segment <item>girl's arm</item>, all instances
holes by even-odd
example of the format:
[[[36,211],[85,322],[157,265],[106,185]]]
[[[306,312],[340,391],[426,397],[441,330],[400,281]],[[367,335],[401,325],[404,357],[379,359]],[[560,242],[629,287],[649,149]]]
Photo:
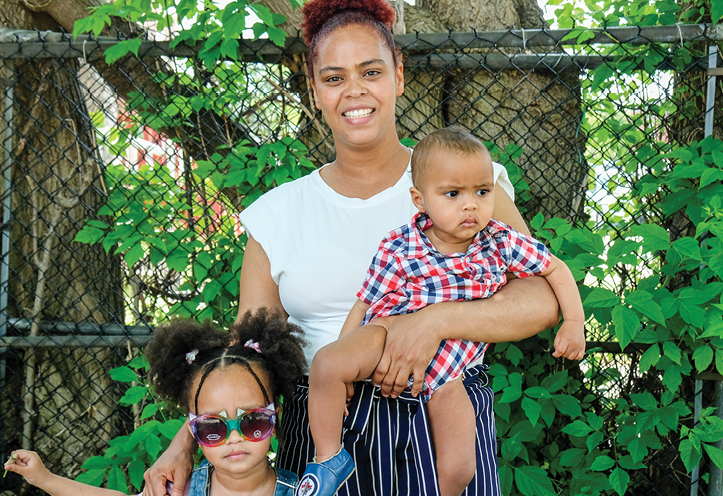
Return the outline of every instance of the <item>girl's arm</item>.
[[[557,324],[559,318],[557,299],[544,277],[530,277],[511,280],[491,297],[486,299],[437,303],[426,307],[414,313],[377,319],[388,330],[384,353],[373,377],[374,382],[382,386],[382,394],[395,397],[406,387],[408,376],[414,375],[413,394],[421,387],[426,367],[434,356],[442,340],[452,338],[491,343],[520,340],[534,335]],[[529,231],[511,199],[502,188],[497,188],[494,217],[526,235]]]
[[[24,450],[17,450],[12,453],[18,457],[16,459],[7,461],[4,468],[10,472],[16,473],[24,477],[27,482],[52,496],[126,496],[122,493],[117,491],[94,487],[53,474],[46,468],[36,452]]]

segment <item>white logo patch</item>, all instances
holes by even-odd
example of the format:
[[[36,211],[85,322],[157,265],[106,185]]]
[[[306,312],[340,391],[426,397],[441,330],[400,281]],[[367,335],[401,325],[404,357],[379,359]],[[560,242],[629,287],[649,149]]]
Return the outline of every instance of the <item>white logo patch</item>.
[[[310,474],[306,474],[301,480],[297,494],[297,496],[312,496],[318,493],[319,485],[318,480],[315,475]]]

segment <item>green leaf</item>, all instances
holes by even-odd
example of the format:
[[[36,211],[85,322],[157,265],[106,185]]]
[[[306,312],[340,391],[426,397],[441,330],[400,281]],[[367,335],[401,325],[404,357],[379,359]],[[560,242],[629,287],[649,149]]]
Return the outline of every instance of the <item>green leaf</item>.
[[[524,356],[520,349],[514,344],[510,344],[507,349],[506,357],[514,366],[518,366],[520,362],[524,357]]]
[[[522,410],[523,410],[533,426],[535,426],[539,418],[542,409],[540,405],[535,401],[527,397],[523,397],[521,403]]]
[[[135,243],[126,253],[124,258],[129,267],[133,267],[144,255],[144,250],[141,243]]]
[[[653,410],[658,408],[658,402],[652,394],[648,392],[637,394],[631,394],[630,397],[633,402],[641,408],[645,410]]]
[[[111,64],[131,52],[138,56],[138,52],[142,42],[142,39],[131,39],[122,41],[106,49],[105,52],[106,63]]]
[[[586,298],[583,303],[585,307],[604,308],[613,307],[620,304],[620,298],[615,293],[605,288],[594,288]]]
[[[516,467],[514,470],[515,476],[515,482],[520,492],[526,496],[556,496],[552,484],[546,473],[541,467],[529,466]]]
[[[585,450],[578,448],[574,448],[563,451],[559,459],[561,466],[570,467],[577,466],[584,460]]]
[[[551,393],[557,392],[561,389],[567,384],[568,378],[568,373],[567,369],[552,375],[548,375],[541,381],[541,386]]]
[[[158,406],[154,403],[148,403],[144,408],[141,414],[141,419],[146,419],[151,417],[156,414],[158,410]]]
[[[703,447],[713,463],[719,468],[723,468],[723,450],[720,449],[712,445],[704,444]]]
[[[714,357],[714,351],[710,346],[704,345],[697,348],[693,353],[692,357],[695,363],[696,370],[699,372],[703,372],[709,367],[712,362]]]
[[[659,361],[661,356],[660,349],[658,344],[654,344],[644,352],[640,359],[639,368],[641,373],[645,373],[649,370],[651,366],[655,366]]]
[[[163,449],[160,440],[157,436],[148,436],[145,440],[145,446],[152,460],[155,461],[162,450]]]
[[[682,357],[682,353],[680,349],[676,344],[671,341],[665,341],[662,346],[663,350],[663,354],[672,360],[676,364],[680,365]]]
[[[123,493],[127,493],[127,483],[122,469],[115,464],[108,472],[107,481],[107,488],[109,489],[118,491]]]
[[[122,366],[110,370],[109,373],[110,376],[113,380],[127,383],[136,382],[139,380],[138,376],[133,370],[126,366]]]
[[[587,438],[585,442],[587,448],[590,453],[598,446],[602,443],[604,437],[602,432],[597,432],[597,431],[590,434]]]
[[[586,436],[592,432],[593,430],[589,425],[584,422],[580,420],[576,420],[569,424],[562,429],[562,432],[577,437],[582,437]]]
[[[128,367],[136,369],[142,369],[149,370],[150,366],[146,358],[142,355],[141,355],[134,358],[128,363]]]
[[[104,480],[107,469],[105,468],[100,468],[89,470],[79,475],[75,479],[76,481],[92,486],[96,487],[100,487]]]
[[[132,484],[136,490],[140,491],[143,489],[144,481],[144,475],[146,467],[142,460],[136,459],[131,461],[128,468],[129,477]],[[125,493],[125,490],[121,491]]]
[[[81,466],[81,468],[88,470],[98,469],[105,468],[109,467],[112,463],[110,459],[100,456],[94,456],[87,459]]]
[[[524,391],[525,395],[531,398],[550,398],[552,397],[548,391],[542,387],[537,386],[528,388]]]
[[[183,425],[183,420],[177,419],[172,419],[158,426],[158,429],[162,436],[167,439],[172,440],[178,432]]]
[[[698,465],[702,457],[702,453],[700,451],[700,442],[692,442],[691,439],[683,439],[679,445],[679,450],[681,454],[681,458],[685,467],[688,472],[692,471],[693,468]]]
[[[609,477],[610,484],[615,491],[621,496],[625,494],[627,487],[630,481],[630,477],[626,471],[618,467],[613,470]]]
[[[624,350],[631,341],[637,332],[640,325],[639,319],[636,313],[627,307],[620,305],[616,305],[612,311],[612,318],[615,329],[615,335],[620,344],[622,350]]]
[[[539,231],[542,229],[544,222],[544,217],[542,213],[538,212],[533,218],[530,222],[530,227],[531,227],[533,231]]]
[[[520,439],[520,435],[519,433],[514,436],[510,438],[503,441],[501,451],[503,459],[507,461],[513,461],[521,451],[522,445]]]
[[[652,299],[652,295],[646,291],[636,290],[627,295],[624,302],[629,305],[634,309],[654,321],[664,326],[666,325],[666,320],[659,304]]]
[[[552,400],[556,409],[561,413],[569,416],[572,418],[576,418],[582,416],[582,410],[580,404],[580,400],[570,395],[553,395]]]
[[[602,454],[601,456],[596,457],[590,467],[590,471],[605,471],[615,466],[615,461],[611,458]]]
[[[711,22],[714,27],[723,17],[723,0],[711,0],[710,5]],[[718,164],[719,166],[723,166],[723,164]]]
[[[676,252],[678,252],[683,260],[692,260],[700,262],[702,261],[700,247],[696,239],[688,237],[683,237],[673,242],[672,247]]]
[[[631,235],[642,237],[643,247],[644,250],[652,252],[663,250],[667,250],[670,246],[670,235],[665,229],[658,225],[654,224],[642,224],[633,226],[630,230]]]
[[[145,396],[148,391],[148,387],[142,386],[133,386],[127,390],[123,397],[118,402],[123,405],[130,405],[139,403]]]

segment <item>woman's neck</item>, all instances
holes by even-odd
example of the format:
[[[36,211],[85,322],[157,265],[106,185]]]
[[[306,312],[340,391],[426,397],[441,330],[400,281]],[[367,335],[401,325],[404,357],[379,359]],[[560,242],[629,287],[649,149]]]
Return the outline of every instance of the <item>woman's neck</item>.
[[[210,496],[273,496],[276,483],[276,475],[273,468],[267,466],[263,466],[256,470],[247,471],[243,474],[229,474],[213,469],[211,476]]]
[[[376,146],[367,150],[357,149],[338,148],[336,160],[320,170],[322,178],[332,189],[345,197],[367,199],[394,185],[406,171],[409,162],[410,154],[409,150],[396,140],[387,147]]]

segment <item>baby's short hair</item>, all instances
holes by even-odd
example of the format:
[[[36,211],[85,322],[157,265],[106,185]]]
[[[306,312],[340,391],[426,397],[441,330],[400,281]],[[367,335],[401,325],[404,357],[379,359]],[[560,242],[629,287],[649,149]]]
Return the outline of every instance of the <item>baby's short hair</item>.
[[[418,186],[426,168],[429,164],[429,159],[432,152],[440,150],[446,150],[466,155],[480,153],[489,156],[489,153],[483,142],[465,129],[459,126],[452,126],[445,128],[433,131],[421,140],[415,147],[412,155],[411,162],[412,179],[414,186]]]

